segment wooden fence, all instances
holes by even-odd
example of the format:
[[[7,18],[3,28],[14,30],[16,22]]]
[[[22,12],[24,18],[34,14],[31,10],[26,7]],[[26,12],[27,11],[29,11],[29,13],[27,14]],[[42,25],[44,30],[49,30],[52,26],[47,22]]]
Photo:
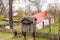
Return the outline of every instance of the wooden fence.
[[[58,36],[60,36],[60,35],[51,34],[45,33],[36,32],[36,37],[42,38],[46,38],[52,40],[57,40],[58,38]],[[60,38],[59,39],[60,40]]]

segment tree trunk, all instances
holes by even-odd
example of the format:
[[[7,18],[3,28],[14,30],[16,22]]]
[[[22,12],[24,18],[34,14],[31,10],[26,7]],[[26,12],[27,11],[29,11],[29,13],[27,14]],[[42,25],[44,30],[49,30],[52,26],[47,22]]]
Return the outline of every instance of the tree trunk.
[[[13,19],[12,16],[13,18],[12,9],[13,0],[9,0],[9,18],[10,28],[13,29]]]
[[[49,17],[49,32],[51,35],[51,19]],[[50,35],[49,40],[51,40],[51,36]]]
[[[60,31],[60,11],[58,16],[59,18],[58,19],[59,23],[58,34],[58,40],[60,40],[60,35],[59,37]]]

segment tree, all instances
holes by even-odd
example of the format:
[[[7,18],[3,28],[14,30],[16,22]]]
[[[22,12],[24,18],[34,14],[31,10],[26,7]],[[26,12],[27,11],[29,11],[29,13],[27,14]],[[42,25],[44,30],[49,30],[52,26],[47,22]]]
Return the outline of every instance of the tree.
[[[48,7],[47,12],[48,10],[48,13],[54,16],[54,23],[56,24],[58,20],[57,21],[58,15],[58,9],[56,5],[55,4],[53,5],[54,4],[49,4]]]
[[[5,8],[4,7],[4,2],[3,4],[2,0],[0,0],[0,14],[1,16],[4,12]]]
[[[12,8],[13,0],[9,0],[9,18],[10,28],[13,29],[13,19]]]
[[[17,15],[19,20],[20,20],[25,16],[26,16],[25,12],[20,8],[20,10],[19,8],[17,13],[19,14]]]
[[[60,3],[59,5],[56,0],[55,0],[55,4],[53,6],[51,5],[49,6],[48,11],[48,12],[54,16],[54,25],[55,23],[54,28],[56,24],[58,27],[58,29],[57,40],[60,40],[59,37],[60,39],[59,35],[60,29],[60,5],[59,7]]]
[[[25,5],[25,11],[28,16],[30,16],[30,14],[31,12],[33,16],[34,13],[41,12],[42,6],[44,5],[45,1],[46,0],[23,0],[23,2]]]
[[[30,4],[31,2],[33,6],[34,5],[37,9],[37,12],[41,12],[42,6],[44,5],[45,1],[46,0],[33,0],[35,1],[29,0]]]

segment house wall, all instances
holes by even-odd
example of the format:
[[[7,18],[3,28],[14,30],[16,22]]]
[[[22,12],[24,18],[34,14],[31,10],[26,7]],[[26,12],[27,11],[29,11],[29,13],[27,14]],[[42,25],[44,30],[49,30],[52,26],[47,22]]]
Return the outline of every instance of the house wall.
[[[37,24],[36,25],[37,29],[41,29],[42,27],[42,22],[41,22]]]
[[[54,18],[51,19],[51,24],[55,23],[54,22]]]
[[[5,29],[10,29],[10,26],[5,26]]]
[[[36,25],[37,29],[41,29],[43,26],[42,22],[43,23],[44,21],[44,26],[49,25],[49,19],[44,19],[44,20],[37,24]],[[54,22],[54,18],[51,19],[51,24],[55,23]]]
[[[45,27],[47,25],[49,25],[49,19],[45,19],[43,20],[44,22]]]

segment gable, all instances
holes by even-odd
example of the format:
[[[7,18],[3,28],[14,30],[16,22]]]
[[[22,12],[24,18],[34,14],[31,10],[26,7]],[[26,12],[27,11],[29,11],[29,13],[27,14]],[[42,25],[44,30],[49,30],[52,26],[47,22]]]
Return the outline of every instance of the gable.
[[[24,17],[21,21],[23,23],[35,23],[36,22],[36,18],[32,16],[28,16]]]
[[[25,17],[22,21],[22,23],[30,23],[32,22],[27,19]]]

